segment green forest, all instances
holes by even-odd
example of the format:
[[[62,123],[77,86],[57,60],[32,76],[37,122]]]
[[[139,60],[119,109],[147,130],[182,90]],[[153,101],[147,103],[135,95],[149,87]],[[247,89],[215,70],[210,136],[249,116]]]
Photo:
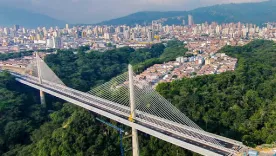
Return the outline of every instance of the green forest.
[[[138,49],[136,50],[130,47],[126,47],[110,50],[104,52],[92,51],[88,53],[84,53],[86,49],[80,48],[76,54],[72,53],[74,51],[60,50],[55,54],[49,55],[44,59],[51,68],[63,81],[67,86],[83,91],[88,91],[95,86],[99,85],[124,72],[127,71],[127,65],[130,64],[134,65],[134,72],[141,72],[148,67],[153,65],[153,64],[166,62],[171,60],[175,60],[176,56],[183,56],[188,51],[184,47],[182,42],[174,40],[169,42],[168,43],[166,48],[162,43],[153,45],[149,48]]]
[[[227,46],[220,50],[230,56],[239,58],[237,70],[233,72],[228,72],[218,75],[201,76],[190,79],[185,79],[158,85],[157,90],[190,118],[207,131],[238,140],[249,146],[253,146],[265,143],[273,143],[276,139],[276,99],[275,95],[276,87],[276,45],[270,41],[257,40],[243,47],[235,47]],[[47,107],[39,104],[38,91],[17,83],[11,75],[6,72],[0,72],[0,155],[7,156],[29,156],[70,156],[74,155],[83,156],[109,156],[120,155],[119,136],[117,131],[100,123],[96,119],[97,115],[78,107],[47,95]],[[47,63],[62,80],[68,86],[79,90],[86,91],[109,80],[113,77],[125,72],[129,63],[133,64],[136,72],[140,72],[155,63],[161,63],[172,60],[179,56],[183,56],[187,50],[180,41],[170,41],[166,47],[162,44],[157,44],[149,48],[137,50],[125,47],[104,52],[91,51],[87,53],[85,48],[80,48],[76,54],[69,50],[60,50],[55,54],[48,55],[45,59]],[[141,156],[175,156],[198,155],[145,134],[139,133]],[[123,139],[126,155],[131,155],[131,138]],[[129,128],[109,120],[105,119],[129,132]]]
[[[207,131],[231,138],[242,141],[245,144],[253,147],[265,143],[272,143],[276,141],[276,68],[276,44],[271,41],[257,40],[243,47],[233,47],[227,46],[219,51],[238,59],[238,66],[235,72],[228,72],[217,75],[202,76],[191,79],[185,79],[169,83],[165,83],[158,85],[157,89],[166,99],[171,100],[173,104],[177,107],[189,117]]]
[[[14,53],[0,54],[0,61],[4,61],[10,59],[18,58],[26,56],[31,56],[33,53],[33,51],[28,51],[24,52]]]
[[[0,53],[0,61],[4,61],[10,59],[16,59],[21,58],[25,56],[29,56],[33,55],[33,52],[35,52],[31,50],[29,51],[16,52],[8,53]],[[54,49],[48,49],[46,50],[36,50],[39,52],[54,52]]]
[[[47,121],[47,115],[44,108],[37,104],[38,102],[38,97],[33,90],[29,88],[22,85],[18,85],[18,84],[15,80],[9,73],[5,72],[0,72],[0,133],[0,155],[4,155],[4,153],[8,153],[5,155],[17,155],[12,151],[19,149],[24,145],[31,143],[30,136],[32,132],[40,127],[41,123]]]

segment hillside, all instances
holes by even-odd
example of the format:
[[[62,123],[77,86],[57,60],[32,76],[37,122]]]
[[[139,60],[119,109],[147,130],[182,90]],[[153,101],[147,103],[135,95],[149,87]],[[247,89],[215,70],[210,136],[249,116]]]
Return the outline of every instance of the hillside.
[[[28,28],[35,28],[41,26],[49,27],[52,26],[64,26],[65,24],[65,22],[52,18],[48,16],[36,13],[31,12],[26,10],[14,8],[4,7],[0,7],[0,26],[12,26],[16,24],[21,25]]]
[[[243,141],[246,145],[253,146],[266,143],[273,143],[276,139],[276,125],[275,121],[276,115],[276,79],[276,44],[270,41],[257,40],[243,47],[236,47],[226,46],[219,52],[224,52],[228,55],[239,59],[237,71],[223,73],[219,75],[209,75],[160,84],[156,89],[190,118],[207,131]],[[39,100],[38,91],[17,83],[12,76],[7,73],[0,73],[0,155],[7,156],[16,155],[20,156],[31,155],[77,155],[81,156],[90,155],[116,156],[120,154],[120,147],[119,136],[117,131],[96,121],[94,117],[101,117],[74,105],[53,99],[51,101],[47,95],[47,108],[37,104]],[[71,51],[64,50],[47,56],[45,61],[68,86],[87,92],[91,87],[96,86],[125,71],[128,63],[144,66],[148,65],[139,63],[159,58],[163,59],[178,56],[180,50],[186,52],[185,48],[174,41],[166,48],[161,44],[156,44],[155,47],[136,50],[129,48],[121,48],[108,51],[104,53],[94,51],[87,54],[79,48],[77,56]],[[187,156],[196,155],[186,150],[145,134],[139,133],[141,156]],[[131,138],[123,139],[124,149],[131,149]],[[131,129],[119,124],[127,133]],[[131,155],[132,150],[126,150],[126,156]]]
[[[187,14],[187,12],[183,11],[176,11],[162,12],[148,11],[146,12],[139,12],[123,17],[106,21],[99,23],[99,25],[120,25],[125,24],[129,25],[142,24],[147,24],[152,22],[152,20],[156,20],[162,18],[166,18],[178,16],[186,16]]]
[[[101,25],[118,25],[125,24],[129,25],[149,23],[153,20],[157,20],[163,18],[169,18],[164,24],[178,24],[182,23],[183,18],[187,22],[187,17],[189,13],[194,16],[195,23],[211,22],[216,21],[220,23],[233,22],[238,22],[240,21],[245,23],[249,23],[262,24],[266,22],[271,22],[276,21],[276,14],[275,10],[276,6],[276,0],[271,0],[263,2],[256,3],[252,3],[230,4],[216,5],[208,7],[204,7],[189,11],[183,11],[161,12],[140,12],[136,13],[123,17],[99,23]],[[180,17],[178,16],[184,17],[179,20],[174,17]]]
[[[238,64],[237,69],[233,72],[227,72],[217,75],[211,75],[199,76],[195,78],[185,78],[181,80],[170,83],[163,83],[158,85],[156,90],[160,92],[165,98],[169,100],[192,120],[199,124],[199,126],[210,132],[238,140],[240,140],[246,145],[253,147],[265,143],[270,144],[275,142],[276,138],[276,124],[275,120],[276,114],[276,83],[275,79],[276,75],[276,44],[271,41],[256,40],[243,47],[236,47],[226,46],[219,51],[233,57],[238,58]]]

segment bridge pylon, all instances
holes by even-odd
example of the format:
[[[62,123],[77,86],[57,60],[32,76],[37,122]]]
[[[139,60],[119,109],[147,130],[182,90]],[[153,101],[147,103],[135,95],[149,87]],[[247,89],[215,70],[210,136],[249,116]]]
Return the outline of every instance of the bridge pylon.
[[[136,114],[136,106],[135,102],[134,87],[133,74],[133,70],[131,65],[128,66],[129,82],[129,89],[130,101],[130,105],[131,113],[129,119],[131,122],[135,122]],[[133,156],[139,156],[139,148],[138,133],[136,128],[134,127],[132,127],[132,146]]]
[[[41,65],[41,61],[40,63],[41,60],[39,56],[38,52],[36,52],[36,56],[37,70],[39,81],[40,84],[42,84],[42,76]],[[45,94],[41,89],[40,92],[40,99],[41,105],[47,106],[46,105]]]

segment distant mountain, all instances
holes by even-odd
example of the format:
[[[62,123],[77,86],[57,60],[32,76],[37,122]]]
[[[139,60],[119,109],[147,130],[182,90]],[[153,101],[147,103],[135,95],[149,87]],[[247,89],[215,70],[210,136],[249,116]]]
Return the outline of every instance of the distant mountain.
[[[151,20],[156,20],[162,18],[166,18],[178,16],[183,16],[187,15],[187,12],[185,11],[176,11],[162,12],[148,11],[146,12],[139,12],[123,17],[106,21],[99,23],[99,25],[118,25],[125,24],[130,25],[139,24],[150,23],[153,21]]]
[[[50,27],[51,26],[65,26],[65,22],[52,18],[48,16],[37,13],[34,13],[26,10],[15,8],[4,7],[0,7],[0,26],[11,26],[16,24],[29,28],[34,28],[40,26]]]
[[[123,17],[106,21],[99,23],[101,25],[118,25],[125,24],[129,25],[149,23],[153,20],[158,20],[165,17],[164,24],[179,24],[183,22],[183,18],[187,23],[187,18],[188,14],[193,15],[195,23],[211,22],[215,21],[220,23],[235,22],[253,23],[258,24],[262,24],[266,22],[271,22],[276,21],[276,0],[271,0],[269,1],[255,3],[225,4],[199,8],[189,11],[180,11],[158,12],[140,12],[136,13]]]

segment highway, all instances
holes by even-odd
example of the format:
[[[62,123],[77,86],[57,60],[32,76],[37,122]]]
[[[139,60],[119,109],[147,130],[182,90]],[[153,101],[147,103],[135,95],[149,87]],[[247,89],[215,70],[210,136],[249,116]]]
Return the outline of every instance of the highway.
[[[242,144],[242,143],[229,139],[211,134],[207,132],[197,129],[191,128],[187,126],[178,124],[165,119],[161,118],[139,111],[137,111],[137,116],[134,123],[152,130],[174,138],[181,141],[189,144],[194,145],[207,150],[218,154],[219,155],[235,155],[245,147]],[[24,84],[32,84],[51,91],[57,94],[62,95],[74,100],[101,110],[117,116],[123,119],[128,120],[130,113],[130,108],[126,106],[123,106],[113,102],[91,95],[87,93],[81,92],[65,86],[45,81],[43,81],[43,84],[39,84],[38,78],[30,76],[24,76],[16,73],[12,73],[16,78],[17,81],[21,82],[27,82]],[[216,144],[209,142],[215,140]]]

